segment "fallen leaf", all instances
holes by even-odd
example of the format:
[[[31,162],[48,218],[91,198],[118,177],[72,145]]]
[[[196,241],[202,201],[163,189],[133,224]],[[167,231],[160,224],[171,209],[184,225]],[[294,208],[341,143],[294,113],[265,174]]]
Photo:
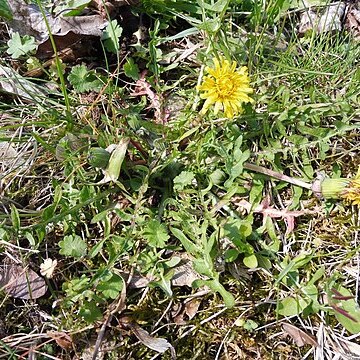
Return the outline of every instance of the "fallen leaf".
[[[344,28],[353,35],[354,39],[358,41],[360,40],[360,4],[358,1],[358,8],[357,9],[355,4],[351,4],[346,16]]]
[[[175,349],[173,347],[167,340],[163,338],[159,338],[151,336],[147,331],[143,329],[137,324],[130,319],[132,318],[125,316],[121,318],[120,317],[119,322],[122,327],[130,330],[136,337],[139,341],[147,347],[157,352],[162,353],[170,349],[171,355],[171,359],[176,359]]]
[[[41,103],[44,98],[48,97],[49,93],[44,88],[32,83],[25,78],[20,75],[14,70],[12,68],[0,65],[0,90],[15,95],[19,96],[27,101],[33,102],[37,102]]]
[[[342,20],[346,7],[345,3],[338,2],[327,6],[325,11],[320,17],[317,29],[318,33],[321,33],[335,31],[340,31],[342,28],[342,23],[341,18]]]
[[[189,319],[190,320],[194,318],[198,311],[201,301],[200,299],[191,299],[185,303],[185,312]]]
[[[119,272],[119,275],[124,279],[125,283],[127,283],[128,288],[132,289],[136,289],[143,288],[148,286],[149,282],[153,281],[155,279],[151,276],[144,276],[135,274],[131,276],[130,280],[128,283],[129,274],[124,272]]]
[[[18,152],[16,150],[10,142],[0,142],[0,164],[11,165],[9,164],[15,163],[18,156]]]
[[[0,270],[0,288],[5,291],[8,295],[16,298],[27,299],[36,299],[42,296],[46,293],[47,289],[44,279],[39,276],[32,270],[16,264],[4,264]]]
[[[169,113],[165,114],[164,111],[161,100],[158,94],[157,94],[152,90],[151,85],[147,82],[146,78],[147,71],[145,70],[140,74],[140,79],[136,81],[135,90],[129,95],[134,96],[146,96],[151,104],[146,108],[155,110],[154,118],[155,116],[155,122],[163,124],[169,119]]]
[[[206,277],[202,276],[195,271],[193,267],[192,262],[186,255],[181,255],[183,263],[180,265],[172,269],[174,272],[173,276],[171,280],[172,286],[186,286],[191,287],[193,281],[201,279],[206,279]],[[133,274],[127,286],[131,289],[135,289],[147,287],[150,282],[156,280],[155,277],[150,275],[144,276],[137,274]],[[119,273],[126,283],[128,282],[129,274],[124,272]]]
[[[47,335],[55,341],[59,346],[65,350],[71,349],[73,345],[73,342],[71,338],[67,333],[54,331],[49,331],[48,330]]]
[[[332,344],[335,348],[342,356],[345,359],[359,359],[360,357],[360,345],[354,342],[339,338],[337,338],[336,341],[336,346],[332,341]]]
[[[310,345],[315,347],[319,346],[314,336],[308,334],[295,326],[288,323],[283,323],[282,326],[283,329],[286,334],[290,335],[298,346],[301,347],[305,345]]]
[[[188,320],[190,320],[194,318],[198,311],[199,307],[201,303],[201,299],[193,298],[191,299],[186,299],[183,304],[175,304],[171,312],[171,314],[176,325],[186,325]],[[186,318],[187,315],[187,320]]]
[[[309,31],[313,29],[315,24],[317,20],[317,16],[315,12],[310,9],[308,9],[303,12],[302,12],[300,17],[300,21],[297,27],[298,27],[298,31],[299,35],[304,35]]]

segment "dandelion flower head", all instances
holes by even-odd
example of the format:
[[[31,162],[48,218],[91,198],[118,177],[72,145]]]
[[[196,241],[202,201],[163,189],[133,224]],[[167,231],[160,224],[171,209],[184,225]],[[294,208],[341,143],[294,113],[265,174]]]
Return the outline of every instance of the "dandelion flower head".
[[[242,112],[242,103],[254,102],[254,100],[247,95],[253,93],[253,90],[250,86],[250,80],[248,74],[248,70],[246,65],[237,70],[237,65],[234,60],[230,65],[230,62],[222,58],[219,60],[214,58],[214,68],[206,67],[205,71],[209,74],[204,77],[202,84],[197,89],[204,92],[199,96],[206,100],[200,113],[205,114],[210,107],[215,104],[214,113],[216,116],[220,109],[224,112],[225,117],[232,118]]]
[[[356,178],[352,180],[351,181],[349,185],[346,189],[345,188],[342,194],[341,194],[344,199],[348,201],[353,205],[360,205],[360,178]]]

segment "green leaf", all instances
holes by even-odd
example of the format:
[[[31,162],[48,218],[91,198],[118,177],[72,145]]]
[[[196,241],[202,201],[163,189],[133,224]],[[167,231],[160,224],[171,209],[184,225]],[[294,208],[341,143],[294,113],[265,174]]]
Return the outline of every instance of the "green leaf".
[[[282,299],[279,303],[277,308],[277,312],[281,315],[286,316],[291,316],[298,315],[307,307],[309,303],[302,298],[300,297],[295,298],[293,297],[289,297]]]
[[[147,224],[144,230],[144,237],[148,242],[149,245],[155,247],[161,248],[165,247],[167,240],[168,242],[169,236],[166,227],[157,220],[155,218],[154,220],[150,220]]]
[[[235,149],[234,151],[233,158],[231,162],[228,162],[227,169],[228,167],[230,177],[229,178],[224,184],[225,188],[230,188],[232,185],[235,179],[243,173],[243,165],[245,161],[247,161],[251,154],[249,150],[245,150],[243,153],[240,149]]]
[[[107,51],[117,54],[119,50],[119,39],[122,33],[123,29],[118,25],[117,20],[112,20],[107,26],[104,31],[101,38]]]
[[[231,262],[235,261],[238,257],[240,253],[237,249],[229,249],[225,251],[224,258],[226,262]]]
[[[215,3],[216,4],[211,5],[209,10],[216,11],[214,12],[219,12],[219,13],[225,10],[226,7],[229,6],[229,1],[227,0],[220,0]]]
[[[308,283],[308,285],[312,285],[324,276],[325,272],[325,268],[324,267],[320,267],[315,273],[312,277]]]
[[[177,256],[174,256],[172,257],[168,260],[163,263],[169,268],[172,268],[176,266],[181,262],[181,258]]]
[[[79,258],[86,255],[87,249],[87,245],[86,243],[80,236],[76,235],[69,235],[64,237],[62,241],[59,242],[60,249],[59,253],[62,255],[67,256],[71,256],[77,258]]]
[[[97,286],[97,290],[101,292],[107,298],[116,299],[118,295],[121,291],[123,287],[123,279],[119,276],[115,274],[113,274],[109,280],[102,282]]]
[[[152,281],[148,284],[150,288],[151,287],[160,287],[168,297],[172,297],[173,295],[173,293],[171,287],[171,280],[174,274],[174,272],[175,271],[171,270],[164,275],[163,271],[159,274],[160,278],[160,280],[158,281]]]
[[[68,0],[66,6],[66,8],[72,9],[63,15],[67,17],[70,16],[76,16],[81,14],[82,10],[84,10],[91,1],[92,0]]]
[[[244,256],[243,262],[245,266],[251,269],[253,269],[257,267],[258,265],[257,257],[253,254],[245,257]]]
[[[0,0],[0,17],[1,17],[7,20],[12,20],[13,18],[13,16],[10,8],[7,1],[5,0]]]
[[[173,235],[179,240],[187,252],[194,256],[200,255],[201,253],[201,249],[198,248],[192,241],[188,239],[184,233],[180,230],[176,228],[170,227],[170,230]]]
[[[226,290],[220,282],[216,279],[206,280],[202,280],[198,279],[193,282],[192,287],[197,288],[203,286],[208,286],[212,290],[219,293],[222,297],[224,301],[226,307],[230,308],[234,307],[235,303],[235,300],[232,294]]]
[[[90,258],[94,258],[102,249],[106,240],[108,239],[104,238],[91,248],[88,255]]]
[[[207,277],[212,277],[214,276],[213,271],[213,267],[208,264],[205,260],[201,259],[197,259],[193,260],[193,267],[196,272],[202,275],[209,276]]]
[[[139,72],[140,72],[138,67],[137,64],[135,64],[133,59],[132,58],[128,58],[126,63],[125,63],[123,67],[125,75],[135,81],[139,79]]]
[[[176,191],[183,190],[187,185],[191,185],[191,184],[195,176],[193,172],[186,171],[182,171],[179,175],[175,177],[173,181],[174,183],[174,190],[178,190]]]
[[[296,257],[292,260],[294,263],[293,270],[303,268],[306,264],[312,260],[313,256],[312,254],[306,253],[302,253]]]
[[[33,52],[33,51],[37,49],[37,46],[35,42],[35,38],[31,36],[26,35],[22,37],[21,38],[19,32],[15,32],[7,43],[8,46],[7,53],[10,54],[13,59],[17,59],[21,56],[26,55]]]
[[[246,255],[244,256],[251,256],[254,252],[253,247],[244,239],[252,234],[252,229],[251,220],[249,219],[240,220],[236,219],[237,220],[231,220],[227,222],[224,226],[224,233],[233,243],[237,248],[238,252]]]
[[[329,303],[334,310],[334,313],[336,318],[342,326],[352,334],[356,334],[360,332],[360,311],[359,306],[353,295],[350,291],[343,287],[338,285],[329,290],[327,296],[328,294]]]
[[[98,168],[105,169],[108,165],[110,158],[111,154],[106,150],[102,148],[98,147],[94,147],[89,150],[88,160],[89,164],[93,166]]]
[[[16,231],[19,231],[20,227],[20,218],[19,213],[17,209],[13,204],[11,207],[11,215],[12,225]]]
[[[302,292],[306,295],[307,295],[309,299],[313,300],[317,300],[318,296],[318,290],[316,286],[312,284],[307,284],[307,285],[301,288]]]
[[[105,171],[104,172],[104,178],[101,183],[105,183],[111,181],[117,181],[119,177],[121,168],[127,149],[130,139],[128,138],[122,138],[116,146],[110,157],[108,165]]]
[[[248,321],[247,319],[243,326],[244,329],[250,331],[254,330],[259,327],[259,324],[254,321],[250,319]]]
[[[97,320],[99,320],[102,316],[102,314],[100,310],[96,304],[95,301],[89,301],[91,302],[86,302],[81,308],[79,312],[79,315],[83,317],[85,321],[89,323],[93,323]]]
[[[82,64],[83,65],[77,65],[72,68],[70,73],[68,77],[68,80],[75,90],[80,93],[90,91],[100,90],[102,86],[102,82],[96,75],[94,71],[89,71],[86,66]]]
[[[213,33],[217,32],[220,28],[221,24],[221,22],[219,18],[215,18],[217,19],[211,19],[203,21],[202,23],[198,25],[198,28],[202,30],[204,30],[209,33]]]

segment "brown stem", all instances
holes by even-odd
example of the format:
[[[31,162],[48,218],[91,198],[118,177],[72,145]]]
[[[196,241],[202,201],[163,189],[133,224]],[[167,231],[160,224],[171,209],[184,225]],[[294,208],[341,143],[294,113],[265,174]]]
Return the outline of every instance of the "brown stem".
[[[312,190],[312,184],[298,179],[293,178],[278,172],[268,169],[264,167],[253,164],[248,163],[244,163],[243,166],[245,169],[259,173],[275,178],[279,180],[287,182],[297,186],[311,190]]]

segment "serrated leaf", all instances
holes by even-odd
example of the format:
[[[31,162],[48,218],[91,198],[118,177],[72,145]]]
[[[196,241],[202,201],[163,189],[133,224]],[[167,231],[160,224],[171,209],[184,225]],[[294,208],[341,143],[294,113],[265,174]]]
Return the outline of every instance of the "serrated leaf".
[[[30,53],[37,49],[37,46],[35,42],[35,38],[31,36],[26,35],[22,37],[21,38],[19,32],[15,32],[12,36],[10,40],[7,42],[8,48],[6,52],[13,58],[15,59],[19,58],[19,57]]]
[[[93,91],[101,89],[103,83],[96,76],[95,71],[89,71],[86,66],[82,64],[83,65],[77,65],[73,67],[68,77],[68,80],[73,87],[77,92],[82,92]]]
[[[184,189],[186,186],[191,185],[192,182],[195,176],[193,172],[187,171],[182,171],[179,175],[175,177],[173,181],[174,185],[174,190],[180,191]]]
[[[13,15],[7,1],[5,0],[0,0],[0,17],[1,17],[7,20],[12,20],[13,16]]]
[[[77,258],[79,258],[86,255],[87,249],[87,245],[86,243],[80,236],[76,235],[69,235],[64,237],[62,241],[59,242],[60,249],[59,253],[62,255],[67,256],[71,256]]]
[[[119,39],[122,33],[123,29],[118,24],[116,20],[112,20],[107,26],[104,31],[102,36],[101,39],[103,42],[106,49],[110,52],[117,54],[119,50]]]
[[[107,298],[115,299],[121,291],[123,287],[123,279],[119,276],[115,274],[113,274],[109,280],[102,282],[97,286],[97,290],[101,292]]]
[[[166,227],[157,220],[155,218],[154,220],[150,220],[147,224],[144,230],[144,237],[148,242],[149,245],[155,247],[161,248],[165,247],[166,243],[169,238],[169,236],[167,232]]]

